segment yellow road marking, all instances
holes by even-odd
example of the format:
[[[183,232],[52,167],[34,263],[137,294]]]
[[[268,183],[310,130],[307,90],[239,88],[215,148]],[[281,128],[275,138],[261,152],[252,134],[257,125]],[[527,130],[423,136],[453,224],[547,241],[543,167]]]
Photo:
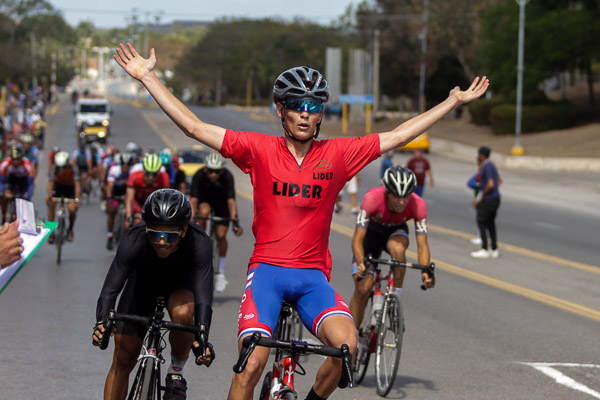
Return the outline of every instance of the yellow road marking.
[[[600,267],[586,264],[562,258],[541,253],[509,244],[500,242],[497,246],[508,251],[528,257],[540,260],[567,266],[585,271],[591,273],[600,274]],[[440,226],[428,224],[428,228],[432,231],[462,237],[468,239],[472,238],[473,235]]]
[[[48,112],[48,114],[52,115],[56,114],[59,108],[59,103],[55,103],[50,109]]]
[[[142,111],[142,113],[141,111],[143,117],[146,122],[150,127],[168,147],[175,151],[177,147],[173,141],[166,135],[161,131],[157,125],[151,118],[147,113]]]
[[[449,264],[437,259],[433,259],[437,268],[455,275],[509,292],[548,305],[594,320],[600,321],[600,311],[571,302],[506,282],[475,272]],[[354,229],[332,222],[331,229],[345,236],[352,237]],[[460,236],[471,237],[468,234],[448,229],[445,233],[456,232]],[[407,256],[416,259],[417,253],[410,251],[406,251]],[[524,252],[529,254],[529,250],[517,248],[516,246],[511,246]],[[441,231],[447,228],[438,227]],[[530,252],[538,255],[542,253]],[[557,258],[568,262],[569,260]]]

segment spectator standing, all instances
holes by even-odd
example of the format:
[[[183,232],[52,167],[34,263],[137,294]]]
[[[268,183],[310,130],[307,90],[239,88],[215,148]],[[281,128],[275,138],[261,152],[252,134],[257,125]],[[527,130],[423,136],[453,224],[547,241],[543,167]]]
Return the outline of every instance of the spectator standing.
[[[478,167],[478,168],[474,175],[467,181],[467,186],[472,189],[473,189],[474,194],[474,198],[478,198],[477,197],[480,191],[481,173],[479,166]],[[477,236],[471,239],[471,243],[475,245],[481,245],[482,241],[481,238],[478,232]]]
[[[425,184],[426,178],[426,174],[430,175],[429,176],[429,183],[432,188],[434,184],[433,176],[429,161],[424,157],[421,149],[415,149],[413,156],[407,163],[407,167],[415,174],[417,183],[415,190],[415,192],[419,197],[423,197],[423,192]]]
[[[335,211],[336,213],[340,213],[342,209],[342,193],[347,192],[350,196],[351,207],[351,211],[354,215],[358,214],[357,195],[358,187],[360,183],[359,175],[358,173],[350,179],[345,185],[342,190],[337,197]]]
[[[390,168],[394,165],[392,160],[393,152],[394,151],[388,151],[382,156],[382,160],[380,166],[380,170],[379,179],[382,180],[385,172],[388,168]]]
[[[480,168],[480,187],[481,187],[479,195],[474,199],[472,204],[476,207],[477,215],[477,223],[480,233],[482,249],[471,253],[472,258],[496,258],[500,255],[497,249],[497,238],[495,221],[500,202],[499,186],[500,182],[499,175],[496,167],[489,158],[491,151],[489,147],[483,146],[478,149],[478,161]],[[491,243],[491,249],[488,249],[488,242],[487,238],[488,232]]]

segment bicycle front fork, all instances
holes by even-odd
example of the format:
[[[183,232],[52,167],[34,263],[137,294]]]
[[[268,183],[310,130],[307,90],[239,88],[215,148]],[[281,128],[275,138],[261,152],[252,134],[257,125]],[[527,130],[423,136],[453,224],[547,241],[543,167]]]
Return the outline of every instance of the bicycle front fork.
[[[270,392],[270,399],[275,400],[287,398],[285,395],[292,392],[296,399],[297,398],[297,394],[294,388],[294,376],[297,364],[295,360],[289,356],[275,362],[273,366],[273,374]]]

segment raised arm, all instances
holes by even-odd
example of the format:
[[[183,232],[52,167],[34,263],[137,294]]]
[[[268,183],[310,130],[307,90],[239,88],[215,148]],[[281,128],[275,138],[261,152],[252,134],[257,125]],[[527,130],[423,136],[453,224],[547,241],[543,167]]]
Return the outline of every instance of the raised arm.
[[[126,46],[122,44],[116,50],[118,54],[113,56],[117,63],[132,77],[141,82],[161,108],[174,123],[188,136],[218,151],[219,151],[223,142],[225,133],[225,129],[214,125],[208,124],[202,121],[169,91],[156,76],[153,71],[156,63],[156,58],[154,49],[152,48],[148,59],[143,58],[129,42]]]
[[[443,102],[431,109],[403,123],[390,132],[380,133],[380,148],[382,154],[388,151],[404,145],[408,143],[427,130],[448,113],[461,105],[472,101],[480,97],[487,89],[489,85],[489,81],[485,76],[482,78],[476,77],[468,89],[462,92],[458,86],[451,90],[448,98]]]

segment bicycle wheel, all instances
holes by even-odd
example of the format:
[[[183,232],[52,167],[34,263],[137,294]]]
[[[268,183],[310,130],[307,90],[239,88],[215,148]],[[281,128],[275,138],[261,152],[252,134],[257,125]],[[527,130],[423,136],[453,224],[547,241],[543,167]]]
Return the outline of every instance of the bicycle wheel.
[[[55,243],[57,248],[57,265],[59,265],[61,261],[62,248],[65,238],[65,217],[61,214],[58,218],[58,225],[56,229],[55,239]]]
[[[387,294],[382,313],[382,320],[380,326],[376,352],[376,359],[375,368],[377,388],[377,393],[384,398],[392,388],[398,369],[402,347],[403,323],[403,316],[401,304],[399,298],[394,294]]]
[[[294,308],[292,315],[288,317],[287,322],[287,339],[295,341],[301,341],[303,336],[303,325],[301,320],[296,310]]]
[[[259,398],[259,400],[269,400],[271,385],[272,375],[272,371],[269,371],[265,376],[262,384],[260,393]]]
[[[372,329],[370,326],[370,311],[365,313],[361,325],[358,332],[358,337],[357,350],[353,362],[354,383],[359,384],[363,381],[366,374],[366,372],[370,359],[371,354],[369,350],[370,340],[372,333]]]
[[[156,362],[154,358],[145,358],[141,363],[127,400],[158,400],[158,388],[157,384],[158,378],[156,374],[155,362]]]

